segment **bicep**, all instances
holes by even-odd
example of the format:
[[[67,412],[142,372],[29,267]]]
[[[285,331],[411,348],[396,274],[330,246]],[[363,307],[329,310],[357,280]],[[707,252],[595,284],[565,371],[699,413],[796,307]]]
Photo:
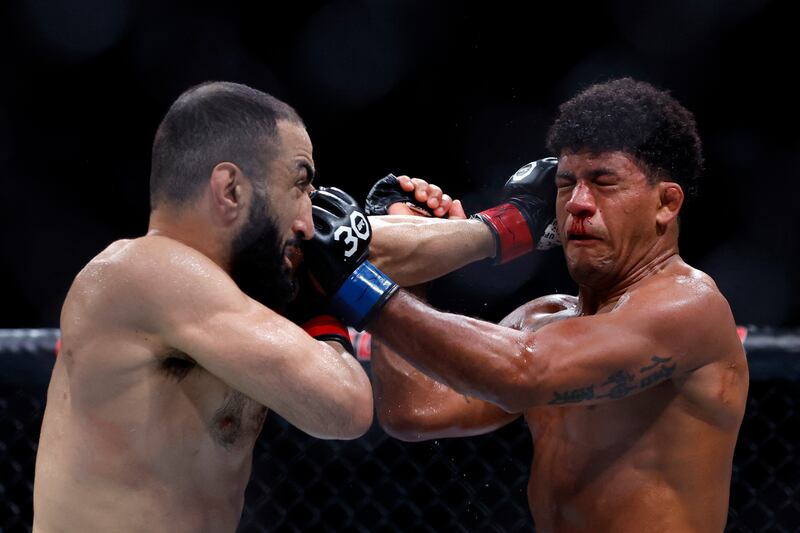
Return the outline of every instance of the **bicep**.
[[[220,309],[213,306],[207,307],[201,316],[172,318],[170,328],[163,333],[169,345],[188,354],[207,370],[238,390],[272,408],[280,397],[289,393],[287,380],[304,382],[317,379],[315,368],[327,354],[319,343],[307,335],[298,327],[258,303],[244,301],[241,305]]]
[[[529,336],[530,371],[522,383],[535,384],[529,391],[531,395],[527,402],[533,405],[593,404],[621,399],[639,393],[667,380],[677,373],[689,371],[697,365],[696,350],[687,349],[682,340],[678,340],[666,316],[646,311],[619,313],[614,312],[570,319],[550,324]]]
[[[230,386],[275,411],[302,430],[317,436],[337,436],[337,425],[345,432],[366,417],[371,420],[372,403],[369,382],[362,368],[352,357],[310,337],[301,328],[242,293],[227,275],[211,272],[208,277],[198,279],[190,292],[172,290],[168,282],[156,299],[161,299],[155,324],[166,344],[194,358],[198,364]]]

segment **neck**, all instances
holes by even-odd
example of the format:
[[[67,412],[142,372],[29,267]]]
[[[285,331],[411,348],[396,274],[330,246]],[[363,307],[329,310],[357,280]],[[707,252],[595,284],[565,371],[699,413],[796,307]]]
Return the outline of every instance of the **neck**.
[[[676,245],[654,251],[637,263],[629,270],[621,274],[617,280],[609,284],[601,286],[579,285],[578,303],[580,314],[585,315],[595,314],[600,310],[614,305],[623,295],[637,286],[644,280],[657,273],[664,270],[667,266],[680,259],[678,255],[678,249]]]
[[[177,208],[169,207],[153,209],[150,215],[147,236],[158,236],[172,239],[193,248],[209,258],[226,271],[230,272],[231,253],[229,237],[208,223],[207,219],[191,208]]]

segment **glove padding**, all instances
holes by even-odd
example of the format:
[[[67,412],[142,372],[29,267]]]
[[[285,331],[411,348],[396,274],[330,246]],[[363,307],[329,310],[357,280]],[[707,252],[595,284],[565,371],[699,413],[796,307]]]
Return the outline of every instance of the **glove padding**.
[[[321,188],[311,194],[315,233],[313,239],[301,243],[307,268],[323,292],[331,298],[331,307],[344,322],[359,330],[363,329],[364,325],[397,289],[397,285],[367,260],[372,230],[363,211],[352,197],[337,188]]]
[[[322,187],[311,193],[313,222],[315,231],[313,239],[301,243],[305,261],[311,274],[325,293],[332,296],[353,271],[367,258],[371,239],[371,227],[363,211],[355,200],[345,192],[335,187]]]
[[[558,162],[556,158],[547,158],[529,163],[518,170],[504,185],[503,192],[507,202],[472,216],[483,221],[493,233],[496,243],[495,264],[501,264],[510,261],[535,249],[548,249],[560,245],[555,215],[555,202],[557,191],[555,184],[555,176]]]
[[[397,177],[390,173],[386,176],[375,183],[368,195],[365,202],[365,211],[367,215],[387,215],[389,207],[396,203],[410,203],[416,208],[421,210],[430,216],[434,216],[432,210],[423,202],[419,202],[415,197],[414,191],[405,191],[401,186]]]

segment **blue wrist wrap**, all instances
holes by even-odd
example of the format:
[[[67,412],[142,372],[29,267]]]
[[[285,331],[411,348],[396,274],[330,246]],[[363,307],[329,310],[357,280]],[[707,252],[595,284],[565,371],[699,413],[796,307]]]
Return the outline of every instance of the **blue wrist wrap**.
[[[368,261],[363,261],[345,281],[331,299],[331,304],[343,322],[361,331],[374,313],[380,309],[388,299],[398,288],[397,284]]]

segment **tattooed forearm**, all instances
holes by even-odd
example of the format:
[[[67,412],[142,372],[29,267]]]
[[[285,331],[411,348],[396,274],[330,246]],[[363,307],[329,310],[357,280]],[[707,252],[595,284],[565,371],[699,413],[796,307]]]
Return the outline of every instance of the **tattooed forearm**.
[[[555,391],[553,398],[547,403],[551,405],[558,405],[572,403],[580,403],[590,400],[607,398],[612,399],[624,398],[636,390],[640,390],[669,379],[675,371],[677,364],[672,362],[671,356],[666,358],[653,356],[648,364],[640,368],[638,382],[637,376],[625,370],[619,370],[610,375],[607,380],[598,386],[595,393],[595,384],[581,388],[562,391]]]

